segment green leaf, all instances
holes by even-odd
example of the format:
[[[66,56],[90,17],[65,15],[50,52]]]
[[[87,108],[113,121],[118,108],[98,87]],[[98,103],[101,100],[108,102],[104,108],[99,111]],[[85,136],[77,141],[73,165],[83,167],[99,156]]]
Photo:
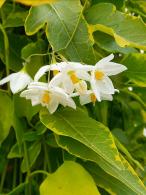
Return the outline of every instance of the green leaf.
[[[125,0],[117,0],[119,1],[115,0],[92,0],[93,4],[102,3],[111,3],[115,5],[118,9],[122,9],[122,8],[124,4]]]
[[[28,183],[25,182],[20,184],[10,192],[6,195],[17,195],[23,192],[26,187],[27,187]]]
[[[129,10],[133,12],[141,15],[142,16],[146,17],[146,1],[144,0],[130,0],[126,2],[126,6],[127,6]]]
[[[118,146],[119,151],[120,151],[124,154],[125,154],[129,162],[133,163],[143,171],[144,169],[140,163],[132,157],[132,156],[124,145],[120,143],[120,142],[116,137],[114,138],[117,148]]]
[[[109,35],[99,31],[98,31],[94,33],[94,38],[97,45],[102,49],[106,50],[107,52],[118,53],[118,52],[121,53],[125,54],[132,53],[137,53],[138,51],[136,49],[132,48],[124,48],[119,46],[116,42],[113,37]]]
[[[39,68],[45,64],[46,51],[47,45],[45,41],[41,39],[37,40],[36,42],[32,42],[26,45],[21,51],[21,56],[25,61],[25,67],[28,73],[33,77],[36,72],[37,72]]]
[[[40,39],[39,38],[36,42],[32,42],[28,44],[22,49],[21,53],[21,57],[25,60],[26,60],[30,57],[34,55],[41,54],[45,54],[45,53],[47,46],[46,42],[44,40]]]
[[[89,117],[87,114],[80,109],[75,110],[69,109],[68,108],[59,111],[52,115],[49,114],[48,110],[45,109],[41,111],[40,118],[41,122],[48,128],[57,134],[71,137],[79,141],[85,145],[92,150],[102,158],[109,163],[114,167],[118,167],[117,168],[122,170],[123,166],[120,159],[118,151],[116,147],[112,136],[108,128],[106,127],[102,124]]]
[[[94,180],[98,186],[104,189],[108,192],[109,192],[109,194],[126,195],[135,195],[138,193],[133,192],[131,189],[126,186],[121,182],[116,179],[108,174],[104,171],[98,166],[94,163],[92,163],[86,162],[88,163],[83,163],[83,164],[85,167],[89,172],[92,176]]]
[[[23,59],[22,61],[21,54],[21,50],[29,41],[30,40],[26,37],[21,35],[17,35],[11,32],[12,33],[8,33],[9,43],[10,47],[9,48],[9,59],[10,69],[14,71],[19,71],[22,67]],[[4,64],[6,64],[5,58],[4,47],[4,42],[2,33],[0,31],[0,57]]]
[[[32,107],[31,102],[21,97],[16,94],[16,96],[15,94],[13,98],[14,102],[15,112],[17,116],[17,117],[21,118],[22,117],[26,117],[28,121],[30,121],[34,115],[38,113],[40,109],[40,106],[36,106]]]
[[[144,185],[134,170],[128,162],[121,156],[121,159],[123,163],[124,167],[124,169],[122,170],[116,169],[118,168],[112,166],[107,162],[104,160],[92,150],[87,147],[79,142],[69,137],[61,136],[57,136],[57,142],[60,146],[61,147],[77,157],[94,162],[100,166],[104,171],[113,177],[120,181],[125,185],[126,185],[125,189],[129,188],[128,192],[130,190],[134,191],[133,192],[133,193],[145,195],[146,193],[146,189]]]
[[[0,144],[5,140],[9,133],[10,129],[11,125],[12,127],[13,121],[13,104],[10,97],[5,93],[1,92],[0,93],[0,112],[1,110],[0,119]]]
[[[123,73],[129,80],[129,83],[133,84],[137,86],[144,87],[146,87],[146,65],[145,67],[146,61],[146,54],[134,53],[136,54],[130,54],[123,59],[121,63],[125,65],[126,67],[127,65],[128,70]]]
[[[0,3],[0,9],[2,7],[6,0],[1,0]]]
[[[17,143],[13,145],[10,151],[11,152],[9,152],[7,157],[10,159],[15,158],[21,158],[23,155],[22,150],[20,150],[18,143]]]
[[[130,16],[121,12],[117,11],[115,6],[111,4],[106,3],[102,3],[91,7],[87,11],[85,15],[88,22],[91,26],[90,29],[91,27],[92,32],[99,30],[110,35],[114,37],[116,41],[121,47],[125,47],[126,46],[140,48],[146,50],[146,27],[144,23],[140,18],[132,16]]]
[[[93,49],[93,45],[94,41],[87,24],[82,13],[83,12],[83,8],[81,5],[79,0],[59,0],[50,5],[44,5],[36,7],[31,8],[25,24],[25,28],[27,35],[32,35],[44,26],[45,23],[47,23],[46,30],[46,34],[49,41],[53,49],[53,51],[58,52],[62,54],[69,60],[74,61],[78,61],[86,63],[93,64],[99,59],[99,56],[94,56],[96,55]],[[42,15],[43,12],[43,17]]]
[[[31,168],[35,162],[40,153],[41,149],[41,143],[40,143],[38,141],[34,142],[27,150],[28,154],[28,160],[26,156],[27,155],[25,155],[23,160],[21,164],[21,169],[23,173],[27,171],[28,169],[28,162],[29,164],[29,168]]]
[[[71,161],[65,161],[63,165],[54,173],[49,175],[43,182],[40,187],[40,195],[74,195],[72,194],[79,195],[100,195],[94,181],[88,172],[79,164],[75,162]]]
[[[16,27],[24,26],[24,24],[27,14],[28,16],[28,11],[24,11],[18,12],[14,11],[16,12],[11,12],[8,16],[4,21],[3,25],[5,28]]]

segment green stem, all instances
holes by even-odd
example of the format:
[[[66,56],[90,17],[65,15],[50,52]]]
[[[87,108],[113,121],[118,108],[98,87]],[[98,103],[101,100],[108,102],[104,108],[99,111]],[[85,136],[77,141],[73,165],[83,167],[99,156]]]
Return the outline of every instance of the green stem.
[[[9,75],[9,42],[7,34],[2,24],[0,24],[0,29],[3,34],[4,38],[5,53],[6,69],[6,74]]]
[[[17,159],[14,159],[14,166],[13,177],[13,181],[12,188],[13,190],[16,186],[17,172]]]
[[[29,158],[27,150],[26,142],[24,142],[24,153],[26,161],[27,170],[26,183],[28,183],[28,188],[26,188],[25,193],[25,195],[31,195],[31,187],[29,183],[29,178],[31,173],[29,163]]]
[[[4,183],[6,175],[8,162],[6,162],[3,172],[1,176],[0,189],[0,193],[2,193]]]
[[[108,103],[106,102],[102,102],[101,112],[102,122],[103,124],[107,126],[108,124]]]
[[[46,162],[43,162],[47,164],[45,165],[44,163],[44,168],[46,169],[46,165],[47,165],[48,171],[51,172],[51,164],[48,154],[49,153],[47,149],[46,142],[45,144],[45,140],[44,138],[43,145],[44,149],[44,153],[45,159],[44,157],[45,161]]]
[[[5,56],[6,71],[6,74],[8,77],[9,73],[9,42],[7,34],[5,30],[5,29],[1,23],[0,25],[0,29],[3,34],[4,38],[4,42]],[[10,88],[8,83],[8,90],[10,93]]]
[[[43,174],[47,176],[50,174],[46,171],[42,170],[38,170],[33,172],[28,176],[31,177],[37,174]]]

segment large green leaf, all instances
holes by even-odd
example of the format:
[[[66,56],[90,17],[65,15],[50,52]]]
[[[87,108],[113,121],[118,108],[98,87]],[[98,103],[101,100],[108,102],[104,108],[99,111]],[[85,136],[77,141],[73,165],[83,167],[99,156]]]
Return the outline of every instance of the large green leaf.
[[[3,142],[8,135],[10,130],[11,125],[12,127],[13,121],[13,104],[11,99],[6,93],[0,92],[0,112],[1,110],[0,119],[0,145]]]
[[[146,50],[146,27],[144,23],[140,18],[132,16],[127,15],[121,12],[117,11],[115,6],[109,3],[102,3],[91,7],[87,11],[85,15],[88,22],[91,26],[91,31],[95,32],[93,31],[99,30],[113,36],[118,44],[122,47],[129,46],[139,48]]]
[[[79,0],[59,0],[50,5],[44,5],[36,7],[31,8],[25,24],[25,28],[27,35],[32,35],[35,33],[47,23],[46,30],[46,34],[49,41],[52,46],[53,50],[62,53],[67,59],[74,61],[78,61],[91,64],[96,62],[96,58],[95,53],[92,46],[93,44],[93,38],[89,30],[88,25],[85,20],[82,13],[83,9],[81,5]]]
[[[128,70],[124,72],[124,76],[125,74],[128,78],[130,83],[134,84],[141,87],[146,87],[146,54],[134,53],[136,54],[130,54],[123,59],[121,63],[125,65],[126,67],[127,65]]]
[[[104,160],[92,150],[87,147],[79,142],[71,138],[63,136],[56,136],[57,143],[64,149],[68,151],[70,153],[80,158],[94,162],[100,166],[104,171],[113,177],[122,182],[123,190],[125,190],[127,192],[132,191],[135,194],[140,194],[145,195],[146,193],[146,189],[142,182],[134,170],[128,162],[121,156],[121,159],[124,165],[124,169],[122,170],[120,170],[112,166]],[[126,185],[125,187],[123,186]]]
[[[94,181],[87,171],[79,164],[75,162],[71,161],[65,161],[63,165],[54,173],[53,174],[49,174],[48,176],[43,182],[40,187],[40,194],[43,195],[100,195]]]
[[[108,128],[106,127],[102,124],[89,117],[85,112],[80,109],[75,110],[69,109],[68,108],[59,111],[52,115],[49,114],[48,110],[45,109],[41,111],[40,118],[41,122],[48,128],[53,131],[57,134],[71,137],[79,141],[85,145],[96,153],[102,158],[109,163],[114,167],[118,167],[117,168],[122,170],[123,166],[120,159],[118,151],[116,147],[112,136]]]
[[[109,194],[126,195],[134,195],[138,194],[132,191],[132,190],[116,179],[110,175],[108,174],[104,171],[98,166],[94,163],[87,162],[83,164],[85,167],[87,169],[94,179],[94,180],[99,187],[104,188],[108,193],[109,191]]]

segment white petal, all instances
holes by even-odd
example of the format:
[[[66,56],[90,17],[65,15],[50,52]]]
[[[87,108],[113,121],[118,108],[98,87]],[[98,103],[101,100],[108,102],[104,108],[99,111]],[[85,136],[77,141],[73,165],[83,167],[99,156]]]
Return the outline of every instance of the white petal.
[[[72,98],[68,98],[67,101],[67,106],[72,108],[75,109],[76,109],[76,105]]]
[[[56,98],[52,97],[50,102],[49,103],[47,107],[49,111],[51,114],[55,112],[58,107],[59,104]]]
[[[90,74],[83,70],[78,70],[77,69],[76,74],[78,78],[83,80],[90,81],[91,76],[90,75]]]
[[[102,80],[96,80],[96,86],[99,88],[100,92],[100,93],[107,94],[114,94],[115,92],[114,86],[113,86],[112,82],[109,77],[105,76]]]
[[[87,90],[87,83],[84,81],[82,80],[78,82],[79,83],[74,84],[74,86],[76,90],[79,94],[85,94]]]
[[[63,73],[57,73],[59,74],[55,75],[49,83],[50,88],[51,87],[56,86],[60,86],[62,82],[62,81],[64,78],[64,77]]]
[[[32,89],[28,89],[30,90],[26,90],[22,92],[21,91],[20,97],[26,97],[37,96],[38,93],[39,95],[40,91],[41,90],[34,89],[36,90]]]
[[[68,96],[64,90],[62,88],[58,87],[52,87],[54,88],[49,88],[50,92],[51,90],[53,94],[58,97],[58,96],[61,97],[59,96],[67,98]]]
[[[35,75],[34,77],[34,81],[38,81],[46,72],[50,70],[50,65],[46,65],[46,66],[41,67]]]
[[[35,106],[40,104],[40,100],[38,98],[36,99],[37,98],[32,98],[31,101],[32,106]]]
[[[50,70],[56,70],[61,71],[62,69],[63,67],[64,69],[64,65],[61,61],[61,63],[51,64],[50,66]]]
[[[113,100],[113,96],[109,94],[101,94],[101,99],[104,100],[112,101]]]
[[[86,94],[84,95],[80,95],[79,100],[80,98],[80,104],[83,105],[87,104],[91,102],[91,99],[90,94]]]
[[[98,101],[101,101],[100,94],[100,89],[98,85],[97,86],[96,81],[94,75],[94,70],[91,74],[91,82],[90,80],[91,84],[91,88],[93,91]]]
[[[102,66],[102,65],[111,61],[114,57],[113,53],[112,55],[111,53],[110,55],[102,59],[96,63],[95,67],[98,68]]]
[[[26,73],[22,72],[20,72],[16,73],[11,79],[10,82],[10,86],[11,90],[14,94],[19,92],[25,88],[32,80],[30,76]]]
[[[71,80],[69,76],[65,76],[63,79],[63,87],[66,92],[66,93],[70,94],[73,93],[74,89],[74,85]]]
[[[48,86],[48,84],[44,82],[32,82],[28,85],[31,86],[35,86],[33,85],[38,86]]]
[[[32,82],[28,85],[28,89],[34,89],[35,88],[39,90],[40,89],[48,90],[48,84],[43,82]]]
[[[128,69],[127,68],[127,67],[123,65],[116,63],[112,62],[108,62],[108,63],[103,64],[100,70],[104,72],[105,74],[109,76],[118,74]]]
[[[0,81],[0,85],[2,85],[10,81],[13,76],[16,76],[14,75],[18,73],[13,73],[9,75],[1,80]]]

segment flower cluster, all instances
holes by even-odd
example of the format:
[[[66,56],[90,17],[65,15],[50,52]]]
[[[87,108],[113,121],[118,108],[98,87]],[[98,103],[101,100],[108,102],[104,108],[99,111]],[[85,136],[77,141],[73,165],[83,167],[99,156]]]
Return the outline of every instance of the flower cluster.
[[[10,81],[10,87],[13,93],[16,93],[22,91],[27,85],[27,89],[20,93],[20,96],[31,100],[32,106],[40,104],[43,106],[47,107],[50,113],[55,112],[59,104],[64,106],[68,106],[75,109],[76,105],[73,99],[73,97],[79,96],[80,104],[83,105],[92,102],[94,105],[96,101],[107,100],[111,100],[113,99],[112,95],[118,90],[114,88],[113,84],[109,76],[114,75],[126,70],[127,68],[123,65],[116,63],[110,61],[114,58],[114,55],[112,54],[104,58],[98,62],[97,62],[95,66],[91,65],[84,65],[80,63],[74,62],[62,62],[54,64],[44,66],[40,68],[34,77],[33,81],[30,76],[23,70],[17,73],[14,73],[5,78],[0,81],[0,85]],[[42,76],[48,72],[53,72],[54,77],[46,83],[39,81]]]

